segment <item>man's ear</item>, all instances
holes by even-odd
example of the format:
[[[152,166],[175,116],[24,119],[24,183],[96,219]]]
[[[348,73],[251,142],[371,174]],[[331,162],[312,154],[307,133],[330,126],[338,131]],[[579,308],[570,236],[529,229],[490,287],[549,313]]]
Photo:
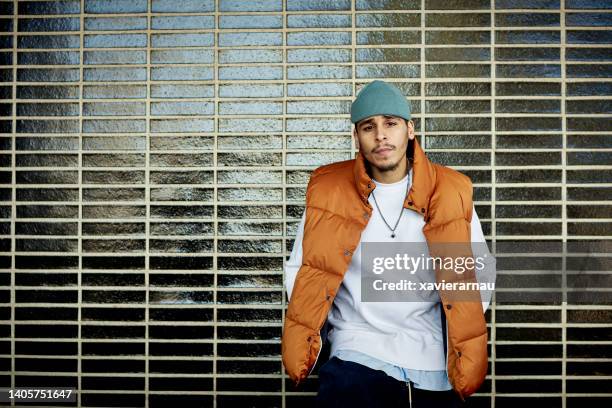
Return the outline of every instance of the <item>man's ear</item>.
[[[407,121],[408,132],[409,140],[414,140],[415,136],[414,129],[414,123],[412,120],[408,120],[410,121]]]
[[[359,141],[356,128],[354,128],[353,131],[353,137],[356,148],[358,150],[360,149],[359,142]]]

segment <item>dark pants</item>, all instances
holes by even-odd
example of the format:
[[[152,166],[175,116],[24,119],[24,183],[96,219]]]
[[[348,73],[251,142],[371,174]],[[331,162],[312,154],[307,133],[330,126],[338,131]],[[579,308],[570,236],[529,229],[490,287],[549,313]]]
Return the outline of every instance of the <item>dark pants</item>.
[[[319,388],[316,400],[316,408],[352,407],[375,408],[457,408],[462,406],[462,402],[454,391],[429,391],[415,388],[410,383],[412,404],[410,406],[409,387],[407,383],[396,379],[379,370],[375,370],[354,362],[341,360],[337,357],[332,357],[319,369]]]

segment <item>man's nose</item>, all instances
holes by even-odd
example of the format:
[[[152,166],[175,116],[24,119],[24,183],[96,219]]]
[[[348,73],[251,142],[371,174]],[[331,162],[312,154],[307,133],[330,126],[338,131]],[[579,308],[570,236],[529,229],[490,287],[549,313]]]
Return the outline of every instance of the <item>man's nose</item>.
[[[377,127],[375,132],[375,136],[376,140],[382,140],[386,139],[386,135],[385,131],[383,127]]]

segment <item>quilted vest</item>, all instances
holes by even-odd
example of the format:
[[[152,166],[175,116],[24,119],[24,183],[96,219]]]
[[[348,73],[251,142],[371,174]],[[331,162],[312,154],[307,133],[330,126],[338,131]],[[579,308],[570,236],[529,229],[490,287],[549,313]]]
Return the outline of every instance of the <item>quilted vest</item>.
[[[304,229],[302,264],[296,277],[284,324],[282,338],[282,359],[286,371],[296,386],[306,379],[314,367],[322,347],[321,331],[357,245],[373,211],[367,199],[376,186],[367,172],[364,158],[359,152],[355,159],[318,167],[311,175],[306,194],[306,217]],[[412,184],[402,206],[423,215],[425,219],[423,230],[431,256],[457,256],[457,250],[447,248],[443,243],[464,243],[461,253],[471,255],[472,184],[468,177],[452,169],[430,162],[415,139],[412,144],[413,174]],[[450,382],[462,400],[475,392],[483,382],[488,369],[487,331],[479,293],[475,291],[468,300],[459,299],[442,289],[440,295],[446,322],[447,371]],[[460,275],[450,271],[436,269],[436,282],[468,281],[476,282],[473,270]]]

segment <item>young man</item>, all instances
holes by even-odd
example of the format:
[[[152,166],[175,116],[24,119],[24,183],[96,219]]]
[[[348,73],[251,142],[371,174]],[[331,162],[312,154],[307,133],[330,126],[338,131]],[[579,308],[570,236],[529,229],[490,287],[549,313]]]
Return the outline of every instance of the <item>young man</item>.
[[[487,373],[487,332],[483,312],[489,301],[464,301],[440,290],[440,302],[362,302],[362,244],[376,242],[424,242],[431,248],[446,242],[469,243],[486,241],[472,203],[472,186],[469,178],[460,173],[429,161],[416,140],[408,102],[399,89],[382,81],[375,81],[363,87],[351,107],[351,120],[355,125],[353,133],[359,152],[355,159],[323,166],[312,172],[306,195],[306,206],[285,272],[289,303],[282,338],[283,364],[296,386],[312,372],[324,341],[331,341],[331,357],[319,370],[318,407],[455,407],[479,388]],[[475,281],[474,275],[464,274],[462,281]],[[495,260],[489,253],[487,268],[494,266]],[[436,281],[440,281],[441,271],[435,270]]]

